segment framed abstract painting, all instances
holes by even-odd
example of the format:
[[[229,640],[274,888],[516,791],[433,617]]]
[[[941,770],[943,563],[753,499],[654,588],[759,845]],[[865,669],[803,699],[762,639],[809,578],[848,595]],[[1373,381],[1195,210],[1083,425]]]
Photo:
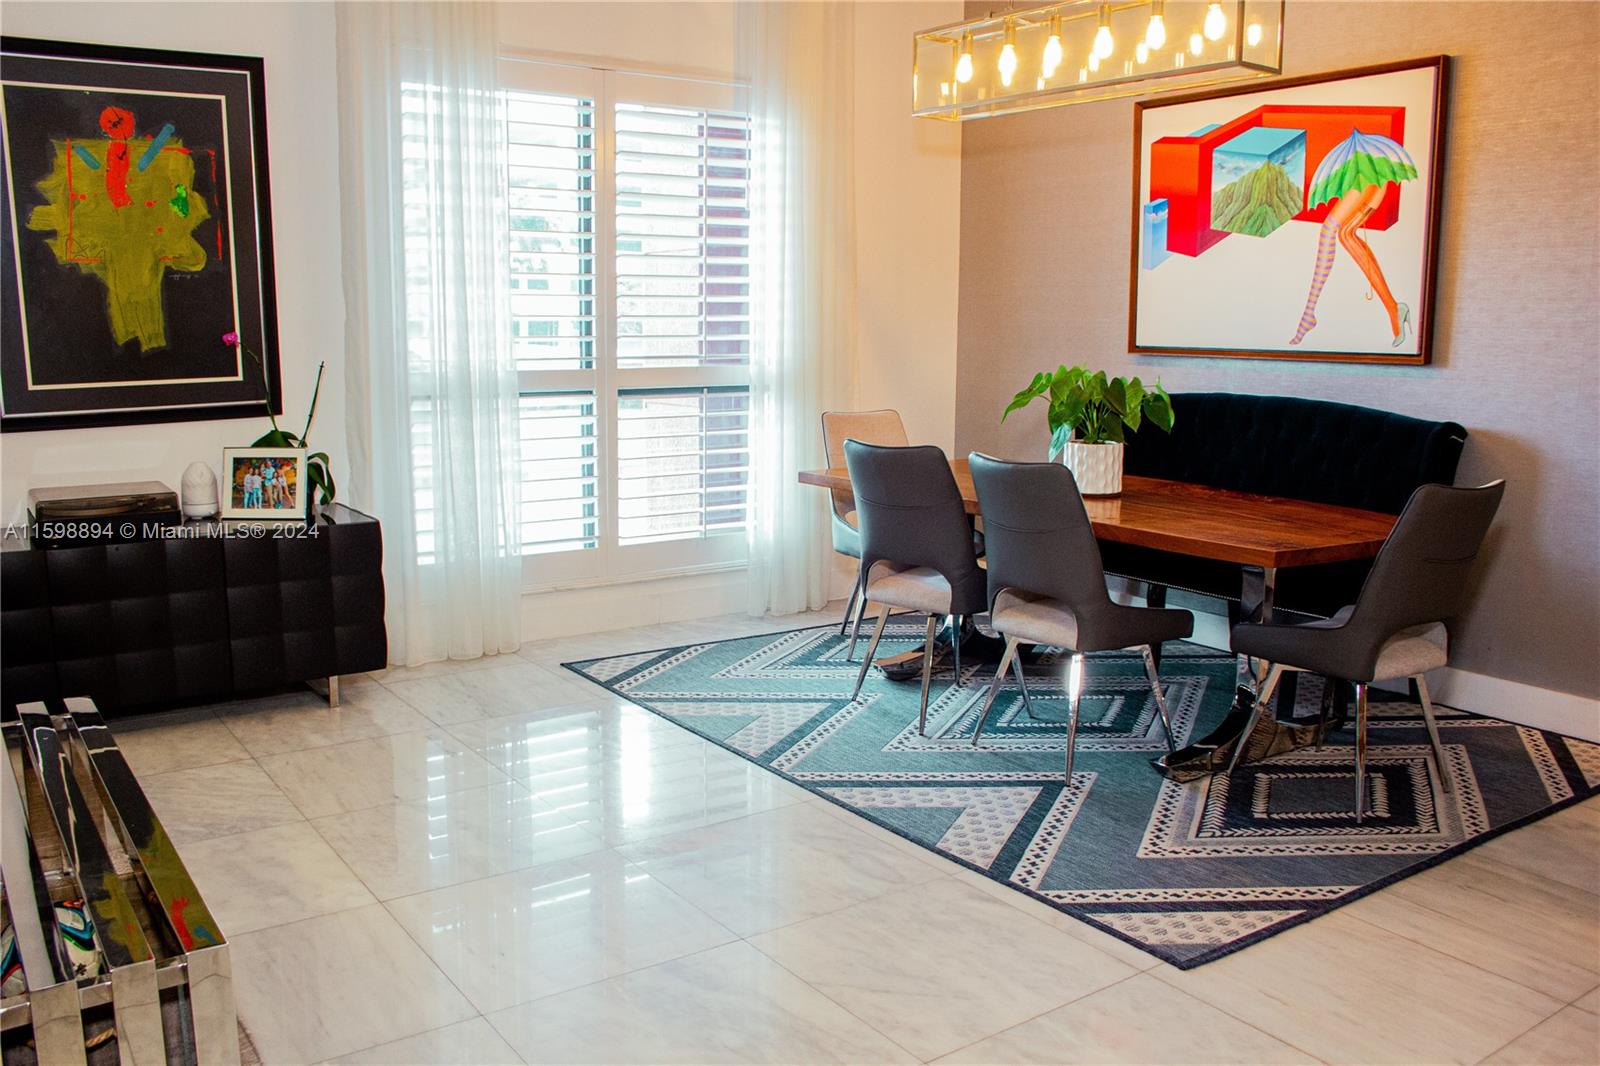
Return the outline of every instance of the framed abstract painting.
[[[1234,88],[1135,104],[1134,185],[1130,275],[1129,349],[1133,353],[1421,365],[1430,362],[1449,58],[1438,56],[1274,82],[1270,88]]]
[[[0,213],[0,428],[5,431],[256,416],[281,411],[262,59],[0,37]],[[238,333],[241,346],[222,342],[227,333]]]

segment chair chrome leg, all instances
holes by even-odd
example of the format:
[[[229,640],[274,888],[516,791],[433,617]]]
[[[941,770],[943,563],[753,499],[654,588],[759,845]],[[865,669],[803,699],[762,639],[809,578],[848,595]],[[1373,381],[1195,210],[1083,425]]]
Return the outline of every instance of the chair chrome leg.
[[[1447,771],[1430,695],[1424,675],[1416,675],[1414,679],[1422,708],[1437,768],[1444,791],[1448,793],[1453,792],[1453,782]]]
[[[1071,660],[1069,680],[1068,728],[1064,780],[1064,787],[1070,789],[1072,776],[1075,751],[1075,741],[1078,724],[1081,693],[1084,686],[1083,668],[1084,664],[1084,657],[1082,653],[1074,653]]]
[[[849,628],[851,620],[855,616],[857,603],[861,590],[861,573],[858,565],[858,570],[841,624],[839,634],[841,638],[845,636]]]
[[[1228,767],[1228,774],[1232,774],[1242,760],[1243,753],[1264,709],[1269,703],[1284,670],[1282,666],[1273,663],[1260,688],[1253,704],[1250,718],[1240,735]]]
[[[1356,781],[1355,817],[1358,824],[1363,821],[1366,796],[1365,772],[1366,768],[1368,712],[1368,684],[1358,682],[1355,686],[1356,698],[1355,775]]]
[[[866,654],[862,662],[852,696],[852,700],[858,697],[866,675],[873,661],[873,655],[883,634],[890,611],[889,605],[883,605],[878,621],[869,643]]]
[[[1163,728],[1169,753],[1176,752],[1175,740],[1168,707],[1153,649],[1149,644],[1141,646],[1142,655],[1154,698]]]
[[[1017,660],[1016,654],[1019,641],[1014,637],[1008,637],[1002,658],[997,668],[976,723],[972,744],[976,746],[981,735],[985,719],[997,697],[999,689],[1008,670]]]
[[[1024,712],[1030,720],[1034,718],[1031,702],[1031,696],[1027,684],[1021,656],[1020,653],[1012,657],[1012,667],[1017,683],[1022,695]]]
[[[854,622],[851,633],[851,638],[845,661],[852,661],[861,624],[865,616],[867,605],[866,591],[863,586],[861,593]]]
[[[935,640],[938,626],[938,616],[930,614],[927,619],[923,656],[918,729],[919,736],[925,736],[926,717],[931,681],[932,667],[936,652]]]
[[[951,619],[951,631],[953,662],[953,685],[958,688],[961,684],[961,647],[963,616],[952,614]]]

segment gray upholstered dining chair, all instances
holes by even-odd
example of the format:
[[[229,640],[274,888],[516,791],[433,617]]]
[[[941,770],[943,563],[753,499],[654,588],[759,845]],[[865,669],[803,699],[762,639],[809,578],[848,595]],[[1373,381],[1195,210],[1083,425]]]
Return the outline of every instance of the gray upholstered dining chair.
[[[881,447],[850,439],[844,445],[862,539],[863,602],[878,603],[882,608],[859,672],[851,699],[858,697],[892,607],[928,614],[922,668],[919,734],[925,733],[932,665],[936,654],[935,637],[940,618],[949,615],[954,641],[954,685],[962,683],[959,647],[962,619],[986,609],[986,581],[975,552],[971,522],[944,452],[936,446]]]
[[[1232,628],[1233,651],[1263,659],[1272,664],[1260,688],[1250,720],[1239,739],[1228,772],[1237,768],[1256,722],[1286,670],[1308,671],[1354,683],[1356,695],[1355,752],[1357,822],[1365,811],[1368,710],[1368,686],[1373,682],[1408,678],[1415,681],[1442,788],[1452,790],[1424,673],[1448,664],[1448,625],[1466,603],[1470,573],[1504,494],[1504,480],[1471,489],[1428,484],[1414,491],[1375,560],[1356,600],[1327,619],[1301,624],[1245,623]]]
[[[1152,648],[1162,642],[1191,636],[1194,618],[1185,610],[1123,606],[1111,600],[1096,540],[1072,472],[1059,463],[1010,463],[973,452],[968,461],[984,520],[991,626],[1006,638],[1005,649],[976,724],[972,743],[976,745],[1006,673],[1013,663],[1020,683],[1022,672],[1016,656],[1020,642],[1058,646],[1071,653],[1065,780],[1070,786],[1086,653],[1138,647],[1141,652],[1169,751],[1175,747],[1171,721]]]
[[[908,438],[900,414],[891,408],[867,411],[829,411],[822,414],[822,429],[827,465],[831,468],[845,467],[844,445],[845,439],[855,439],[871,444],[900,447],[908,445]],[[850,493],[836,490],[831,493],[831,528],[833,548],[836,553],[859,560],[861,556],[861,539],[855,503]],[[865,600],[860,596],[863,572],[858,563],[857,574],[840,629],[841,638],[850,627],[851,640],[846,659],[852,659],[865,607]]]

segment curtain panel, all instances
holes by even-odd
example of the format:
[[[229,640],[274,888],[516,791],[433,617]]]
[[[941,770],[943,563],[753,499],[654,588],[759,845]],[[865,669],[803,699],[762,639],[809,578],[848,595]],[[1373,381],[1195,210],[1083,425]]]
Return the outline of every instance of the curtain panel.
[[[342,232],[345,287],[350,501],[383,521],[390,661],[405,665],[513,651],[519,644],[521,573],[517,531],[517,381],[508,332],[508,239],[504,121],[497,81],[496,5],[474,3],[343,3],[337,4]]]
[[[831,565],[826,508],[822,496],[797,484],[798,471],[822,464],[821,412],[847,404],[856,337],[853,132],[854,5],[845,3],[743,2],[736,18],[738,64],[752,124],[752,264],[751,453],[753,500],[749,558],[749,611],[753,614],[794,612],[826,605]]]

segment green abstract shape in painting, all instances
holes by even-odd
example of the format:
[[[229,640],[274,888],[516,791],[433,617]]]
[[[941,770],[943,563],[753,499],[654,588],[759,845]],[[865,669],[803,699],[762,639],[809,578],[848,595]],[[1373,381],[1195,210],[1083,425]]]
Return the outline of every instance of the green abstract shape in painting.
[[[73,142],[73,150],[88,151],[101,166],[97,171],[71,161],[67,141],[55,141],[52,172],[36,186],[48,202],[30,212],[28,229],[56,234],[46,241],[59,262],[100,278],[107,288],[107,311],[113,337],[118,346],[135,339],[143,352],[165,348],[168,342],[161,286],[167,269],[196,273],[206,266],[206,251],[191,235],[211,215],[203,198],[192,191],[195,163],[174,137],[146,168],[127,167],[126,190],[131,203],[118,207],[107,192],[105,180],[108,140]],[[149,138],[127,142],[135,159]]]

